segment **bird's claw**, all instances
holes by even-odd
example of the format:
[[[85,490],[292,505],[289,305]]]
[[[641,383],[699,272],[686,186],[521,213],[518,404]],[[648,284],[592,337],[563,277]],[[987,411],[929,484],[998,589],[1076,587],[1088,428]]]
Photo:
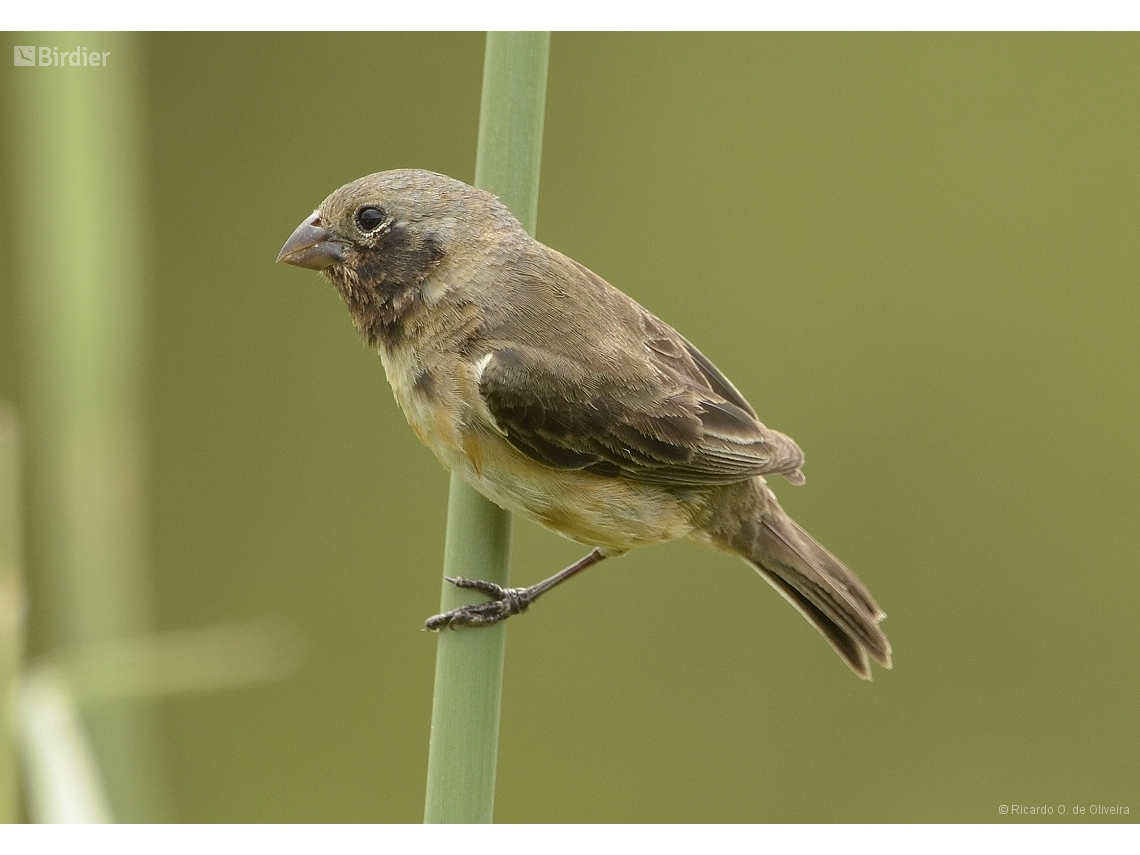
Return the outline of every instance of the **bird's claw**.
[[[441,631],[444,627],[454,629],[460,626],[483,626],[493,624],[526,610],[529,606],[532,598],[527,588],[505,588],[495,583],[460,577],[446,577],[448,581],[457,587],[481,591],[493,598],[487,602],[463,606],[432,616],[425,621],[425,629],[432,631]]]
[[[446,581],[461,589],[472,589],[480,591],[486,594],[495,600],[500,600],[506,598],[508,590],[495,583],[476,579],[470,579],[463,577],[445,577]]]

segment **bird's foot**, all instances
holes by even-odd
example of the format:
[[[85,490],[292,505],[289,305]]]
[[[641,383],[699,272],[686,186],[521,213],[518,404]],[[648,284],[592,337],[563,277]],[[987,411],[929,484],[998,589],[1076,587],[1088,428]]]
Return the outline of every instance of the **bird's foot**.
[[[493,624],[526,610],[536,596],[530,588],[505,588],[495,583],[460,577],[446,577],[447,581],[460,588],[474,589],[482,592],[493,598],[487,602],[458,607],[449,611],[428,618],[425,622],[425,630],[438,631],[446,627],[454,629],[460,626],[483,626]]]

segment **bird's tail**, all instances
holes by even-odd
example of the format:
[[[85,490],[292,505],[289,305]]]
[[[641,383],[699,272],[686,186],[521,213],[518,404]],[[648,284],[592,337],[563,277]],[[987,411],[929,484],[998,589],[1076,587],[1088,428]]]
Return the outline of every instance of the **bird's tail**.
[[[752,511],[738,518],[738,525],[723,531],[719,544],[741,555],[778,591],[814,625],[858,676],[871,680],[868,656],[887,668],[891,668],[891,646],[878,624],[886,616],[858,577],[786,514],[762,479],[755,479],[751,484],[756,492],[744,504]]]

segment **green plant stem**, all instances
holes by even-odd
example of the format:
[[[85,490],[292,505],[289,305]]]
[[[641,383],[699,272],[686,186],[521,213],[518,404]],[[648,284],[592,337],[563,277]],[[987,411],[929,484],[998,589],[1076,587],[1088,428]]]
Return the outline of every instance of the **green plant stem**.
[[[80,714],[79,706],[66,679],[49,665],[30,668],[23,678],[19,697],[21,746],[27,786],[26,799],[29,817],[35,823],[95,824],[113,822],[102,775]]]
[[[144,189],[142,47],[140,36],[120,33],[45,33],[27,37],[30,45],[58,45],[61,53],[81,45],[109,53],[106,67],[22,68],[12,79],[17,181],[14,226],[20,306],[20,356],[29,483],[29,577],[51,647],[68,647],[146,633],[151,619],[145,544],[142,387],[145,302],[145,256],[149,235]],[[85,715],[115,816],[131,822],[162,819],[156,717],[147,708],[125,704]]]
[[[505,646],[505,622],[489,627],[441,632],[438,641],[425,812],[425,823],[492,822]],[[536,224],[549,43],[549,33],[487,33],[475,178],[476,185],[499,196],[532,235]],[[443,575],[461,575],[508,585],[512,517],[453,474],[451,478]],[[440,608],[445,611],[478,599],[444,581]]]
[[[16,721],[16,714],[23,645],[24,592],[22,578],[19,431],[14,411],[0,401],[0,823],[17,823],[19,816],[19,778]]]

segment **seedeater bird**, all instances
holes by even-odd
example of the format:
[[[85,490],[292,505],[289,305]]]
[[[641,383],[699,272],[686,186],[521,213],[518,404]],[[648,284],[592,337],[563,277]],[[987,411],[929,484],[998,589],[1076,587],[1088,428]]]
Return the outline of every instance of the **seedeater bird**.
[[[892,649],[878,624],[885,616],[859,579],[784,512],[763,476],[774,473],[802,485],[803,452],[790,437],[762,425],[749,403],[714,364],[674,329],[582,265],[532,238],[497,197],[435,172],[404,169],[371,174],[335,190],[290,236],[276,260],[321,271],[341,295],[363,340],[378,351],[392,389],[413,430],[443,463],[494,503],[592,549],[582,560],[530,588],[505,588],[481,580],[451,579],[454,584],[483,591],[493,599],[434,616],[425,623],[428,629],[493,623],[523,611],[545,592],[592,565],[637,546],[685,538],[744,558],[817,628],[858,676],[871,679],[868,656],[889,669]]]

